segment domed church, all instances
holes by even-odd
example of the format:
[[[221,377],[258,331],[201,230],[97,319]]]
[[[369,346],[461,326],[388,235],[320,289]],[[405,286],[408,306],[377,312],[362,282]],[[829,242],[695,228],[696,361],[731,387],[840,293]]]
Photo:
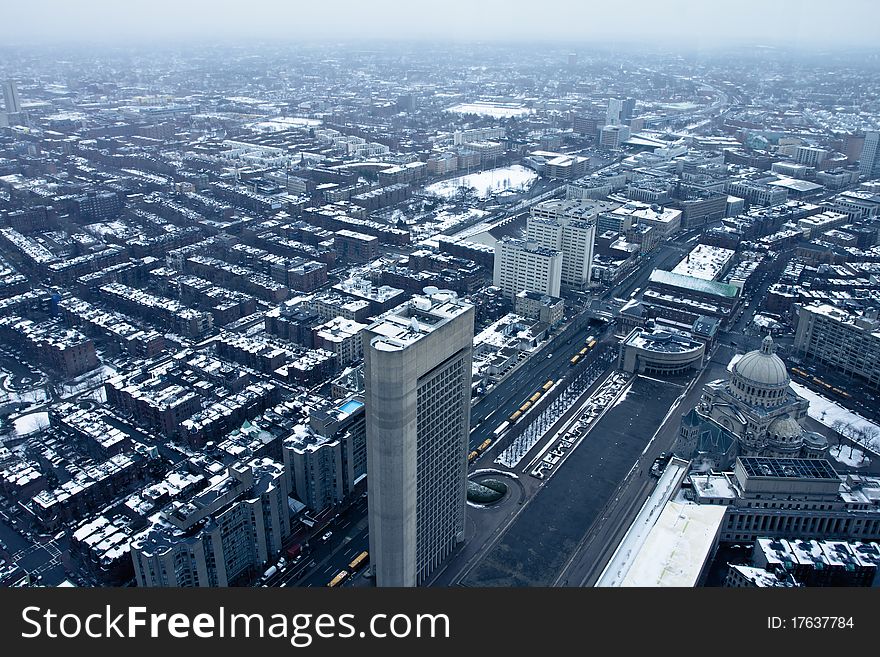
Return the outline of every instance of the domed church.
[[[694,467],[724,469],[731,466],[737,456],[756,456],[802,458],[823,458],[829,446],[824,436],[804,429],[799,421],[807,415],[809,402],[795,393],[790,387],[791,381],[784,363],[776,353],[773,339],[768,335],[763,341],[760,349],[747,353],[733,365],[731,375],[728,380],[719,379],[705,385],[699,404],[690,412],[683,416],[675,452],[683,457],[694,460]]]

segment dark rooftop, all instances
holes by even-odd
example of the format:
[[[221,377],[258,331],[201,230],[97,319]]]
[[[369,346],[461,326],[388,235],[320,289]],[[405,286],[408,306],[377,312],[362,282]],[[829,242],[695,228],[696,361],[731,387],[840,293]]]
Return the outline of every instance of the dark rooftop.
[[[839,481],[839,476],[827,459],[800,459],[756,457],[741,457],[737,459],[742,465],[747,475],[753,477],[799,478],[806,479],[819,479]]]

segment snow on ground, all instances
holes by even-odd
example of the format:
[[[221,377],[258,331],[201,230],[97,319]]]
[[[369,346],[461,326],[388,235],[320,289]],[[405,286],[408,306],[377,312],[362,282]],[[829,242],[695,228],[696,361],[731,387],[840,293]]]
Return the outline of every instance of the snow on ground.
[[[470,476],[485,474],[497,474],[507,476],[516,479],[520,478],[516,473],[503,470],[496,469],[490,468],[485,468],[474,471]]]
[[[590,387],[604,372],[599,370],[591,374],[585,374],[587,382],[579,386],[569,386],[546,408],[536,417],[532,415],[528,425],[522,433],[503,451],[495,458],[494,462],[510,468],[517,467],[521,460],[542,440],[565,413],[577,403],[584,389]],[[575,417],[582,415],[587,409],[595,404],[597,399],[615,387],[615,379],[609,378],[583,402]],[[560,436],[567,432],[576,420],[573,417],[553,435],[533,461],[537,462],[547,452],[554,448]],[[531,407],[520,422],[525,422],[534,411],[535,407]]]
[[[295,117],[277,117],[269,120],[253,123],[245,126],[258,132],[276,132],[290,129],[292,127],[300,127],[304,128],[321,126],[323,122],[318,119]]]
[[[446,109],[447,112],[462,114],[475,114],[483,116],[490,116],[494,118],[506,118],[527,115],[534,112],[532,109],[515,105],[500,105],[492,103],[464,103],[456,105]]]
[[[102,385],[105,380],[115,375],[115,369],[108,365],[102,365],[99,369],[93,370],[70,381],[62,386],[61,398],[65,399],[98,387]]]
[[[625,401],[631,389],[631,386],[626,388],[622,394],[618,397],[612,405],[611,408],[613,408]]]
[[[48,412],[38,412],[16,418],[13,423],[16,433],[20,436],[22,436],[37,432],[50,426]]]
[[[427,239],[461,224],[478,219],[489,214],[488,212],[477,208],[469,208],[463,212],[445,211],[440,212],[432,220],[421,225],[411,227],[411,229],[417,239]]]
[[[486,198],[493,192],[512,189],[524,189],[530,186],[537,178],[537,174],[533,171],[520,165],[512,165],[512,166],[493,169],[434,183],[425,188],[426,193],[445,198],[453,198],[461,186],[476,188],[479,198]]]
[[[684,102],[664,103],[659,104],[659,108],[682,111],[697,109],[701,106],[689,101]]]
[[[815,419],[827,427],[832,427],[837,419],[851,425],[855,430],[873,427],[880,434],[880,426],[847,409],[802,385],[792,382],[790,387],[799,395],[807,399],[810,403],[808,412],[809,416]],[[880,451],[880,441],[876,438],[870,447],[871,451]]]
[[[12,392],[0,391],[0,404],[11,403],[24,403],[37,404],[47,401],[49,398],[45,390],[40,388],[23,392]]]
[[[829,456],[835,460],[845,465],[853,467],[863,467],[870,464],[870,459],[866,457],[864,453],[857,448],[852,448],[852,451],[848,445],[837,445],[829,449]]]

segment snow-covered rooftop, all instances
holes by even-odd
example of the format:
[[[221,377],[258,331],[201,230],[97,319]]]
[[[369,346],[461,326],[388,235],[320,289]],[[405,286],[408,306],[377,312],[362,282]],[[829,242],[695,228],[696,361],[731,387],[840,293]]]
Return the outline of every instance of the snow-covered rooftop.
[[[674,273],[712,281],[717,279],[728,265],[734,256],[735,250],[703,244],[699,244],[690,251],[688,255],[671,270]]]
[[[618,586],[633,587],[692,587],[696,585],[705,562],[711,550],[727,507],[720,505],[697,505],[668,502],[641,547],[632,558],[630,566]]]

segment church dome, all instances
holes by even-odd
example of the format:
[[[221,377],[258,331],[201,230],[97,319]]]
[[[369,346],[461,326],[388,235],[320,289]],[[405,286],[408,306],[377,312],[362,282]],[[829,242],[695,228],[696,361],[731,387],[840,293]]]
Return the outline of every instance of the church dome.
[[[768,435],[774,442],[788,443],[802,440],[803,429],[791,415],[785,415],[774,420],[769,426],[767,431]]]
[[[743,356],[733,367],[733,371],[743,379],[755,385],[771,387],[788,386],[790,381],[785,364],[780,357],[775,354],[775,346],[772,339],[769,335],[763,340],[760,350],[751,351]]]

